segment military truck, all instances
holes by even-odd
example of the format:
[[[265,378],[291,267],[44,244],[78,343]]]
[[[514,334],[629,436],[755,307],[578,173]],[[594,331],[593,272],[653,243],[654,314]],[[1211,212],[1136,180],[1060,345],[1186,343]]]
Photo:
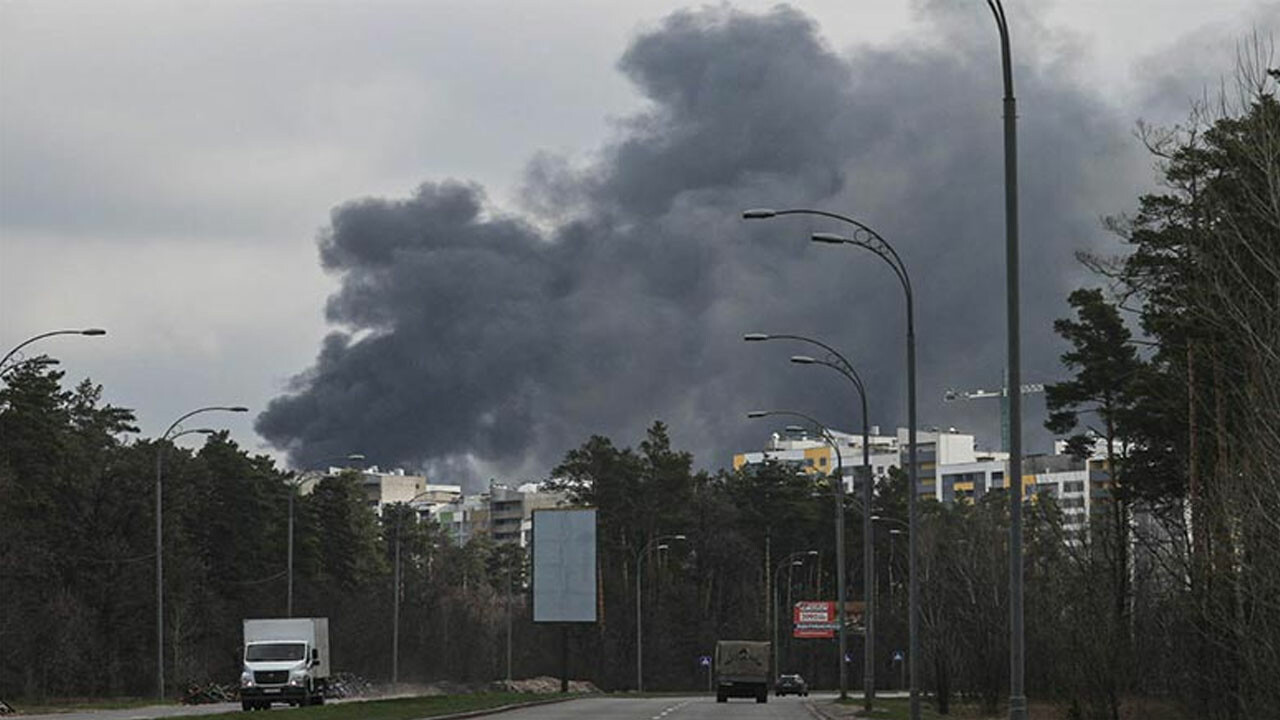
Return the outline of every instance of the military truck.
[[[730,697],[754,697],[758,703],[767,703],[769,689],[771,646],[769,642],[739,640],[721,640],[716,644],[715,667],[717,702],[724,703]]]

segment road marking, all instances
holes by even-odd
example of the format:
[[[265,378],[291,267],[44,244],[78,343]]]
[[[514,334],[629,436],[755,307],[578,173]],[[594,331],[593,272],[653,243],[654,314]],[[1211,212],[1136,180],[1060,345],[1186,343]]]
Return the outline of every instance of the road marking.
[[[663,709],[662,712],[657,715],[651,717],[650,720],[663,720],[668,714],[673,713],[687,705],[690,701],[686,700],[675,705],[669,706]]]

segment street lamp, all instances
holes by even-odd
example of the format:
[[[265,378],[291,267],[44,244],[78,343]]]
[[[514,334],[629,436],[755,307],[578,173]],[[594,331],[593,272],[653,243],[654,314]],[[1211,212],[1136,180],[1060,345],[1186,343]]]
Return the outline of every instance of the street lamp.
[[[1003,111],[1005,189],[1007,349],[1008,387],[1015,390],[1008,393],[1009,419],[1009,464],[1008,481],[1011,518],[1010,531],[1010,720],[1025,720],[1027,713],[1024,685],[1024,637],[1022,527],[1022,483],[1021,392],[1020,331],[1016,113],[1009,32],[1001,0],[986,0],[997,24],[1000,40],[1004,94]]]
[[[895,586],[893,571],[895,554],[894,541],[897,536],[908,534],[908,530],[896,528],[889,528],[889,555],[887,561],[890,596],[890,603],[892,606]],[[871,517],[872,523],[893,523],[902,526],[902,528],[909,528],[908,523],[896,518],[876,514]]]
[[[838,444],[826,426],[806,414],[789,410],[757,411],[748,412],[747,418],[756,419],[771,416],[790,416],[804,419],[814,427],[836,454],[837,464],[836,479],[832,482],[836,513],[835,522],[837,577],[837,620],[839,628],[839,682],[841,699],[847,699],[847,672],[845,659],[847,646],[846,611],[846,578],[844,536],[844,489],[842,456]]]
[[[893,591],[893,538],[900,536],[905,536],[909,531],[905,529],[889,528],[888,531],[888,591],[892,597]],[[896,518],[889,518],[885,515],[872,515],[872,523],[895,523],[903,526],[901,528],[909,528],[910,526],[903,521]]]
[[[865,628],[864,658],[864,709],[870,712],[875,691],[874,662],[874,635],[875,595],[869,580],[874,574],[873,534],[870,521],[873,498],[873,476],[869,456],[869,423],[865,385],[851,363],[839,352],[825,343],[805,336],[787,334],[775,335],[760,333],[744,334],[744,341],[755,342],[779,339],[794,340],[821,347],[826,353],[824,360],[800,355],[790,357],[791,363],[824,365],[838,372],[853,385],[858,394],[861,406],[863,465],[863,514],[864,536],[863,540]]]
[[[0,360],[0,376],[22,364],[21,360],[16,361],[6,367],[7,363],[24,347],[32,343],[45,338],[61,335],[106,336],[106,330],[99,328],[87,328],[85,329],[68,329],[51,331],[39,334],[28,339],[19,344],[6,353]]]
[[[162,515],[162,481],[164,445],[180,436],[193,433],[212,434],[203,429],[184,431],[180,430],[181,423],[192,416],[203,413],[216,411],[246,413],[248,408],[241,406],[206,406],[191,411],[181,416],[170,425],[156,444],[156,463],[155,486],[156,511],[155,540],[157,610],[156,618],[157,630],[157,687],[159,700],[163,702],[165,681],[164,674],[163,578]],[[82,334],[105,334],[105,331],[85,330]]]
[[[890,538],[890,547],[888,567],[889,569],[889,580],[891,596],[891,603],[894,588],[893,571],[893,562],[895,557],[894,546],[894,538],[901,535],[906,534],[906,530],[894,528],[890,528],[889,532]]]
[[[399,625],[400,613],[401,575],[401,526],[404,512],[396,511],[396,533],[394,551],[393,610],[393,643],[392,666],[392,686],[394,691],[398,686]],[[420,497],[435,491],[431,490],[425,490],[416,494],[403,503],[407,507],[412,510],[411,504]]]
[[[918,472],[916,428],[917,423],[915,339],[914,326],[914,304],[911,282],[905,265],[896,251],[879,233],[857,220],[840,214],[821,210],[797,208],[784,210],[762,209],[747,210],[743,214],[744,219],[768,219],[785,215],[808,215],[829,218],[851,225],[854,229],[853,238],[828,233],[815,233],[811,235],[811,241],[832,244],[851,244],[871,251],[888,264],[903,286],[906,302],[908,394],[909,489],[908,500],[910,525],[914,529],[917,519]],[[916,534],[912,532],[909,544],[909,629],[910,719],[920,719],[919,676],[919,642],[917,550]]]
[[[293,603],[294,529],[294,498],[306,475],[298,475],[289,483],[290,489],[288,500],[288,538],[287,561],[287,592],[286,617],[293,617],[292,611]],[[364,461],[365,455],[357,453],[353,453],[345,456],[332,457],[322,462],[333,460]]]
[[[874,522],[878,522],[895,523],[901,525],[906,528],[910,528],[908,523],[897,518],[875,514],[870,519]]]
[[[641,589],[642,575],[641,570],[643,558],[648,554],[650,548],[656,545],[656,549],[661,550],[669,548],[667,542],[672,541],[684,542],[687,538],[685,534],[681,534],[657,536],[643,546],[636,558],[636,670],[637,692],[643,692],[642,639],[642,596]]]
[[[796,567],[804,565],[804,560],[797,558],[806,557],[815,557],[819,555],[818,550],[797,551],[790,554],[778,564],[773,573],[773,586],[775,590],[770,600],[773,604],[772,625],[772,634],[774,645],[774,671],[775,675],[781,672],[780,653],[780,639],[778,631],[778,605],[776,595],[776,589],[780,572],[785,567]]]

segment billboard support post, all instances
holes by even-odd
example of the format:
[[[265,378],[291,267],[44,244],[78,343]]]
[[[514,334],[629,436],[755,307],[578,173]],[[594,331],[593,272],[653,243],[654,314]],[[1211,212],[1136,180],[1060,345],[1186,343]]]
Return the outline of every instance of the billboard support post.
[[[561,626],[561,678],[560,689],[561,693],[568,693],[569,685],[569,673],[568,669],[569,655],[568,649],[569,639],[569,624],[564,622]]]

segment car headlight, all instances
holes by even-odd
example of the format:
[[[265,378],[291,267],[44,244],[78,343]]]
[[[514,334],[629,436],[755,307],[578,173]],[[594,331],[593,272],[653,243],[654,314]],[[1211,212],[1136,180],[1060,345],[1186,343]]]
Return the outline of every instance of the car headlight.
[[[307,673],[307,669],[295,669],[290,671],[289,684],[293,686],[301,686],[305,684]]]
[[[242,672],[240,679],[240,683],[241,687],[252,687],[254,684],[253,676],[252,672],[247,670]]]

